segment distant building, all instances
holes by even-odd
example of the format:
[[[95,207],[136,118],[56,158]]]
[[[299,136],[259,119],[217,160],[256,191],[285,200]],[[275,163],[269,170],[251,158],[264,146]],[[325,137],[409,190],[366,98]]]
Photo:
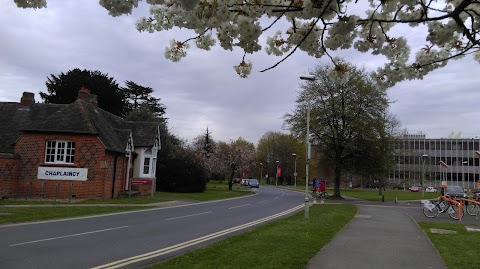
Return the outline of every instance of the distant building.
[[[459,185],[465,188],[473,189],[477,187],[476,182],[480,181],[480,168],[479,164],[480,156],[480,140],[478,137],[472,138],[427,138],[425,134],[417,134],[415,135],[405,134],[398,138],[395,144],[395,155],[396,169],[390,176],[390,182],[395,184],[416,185],[421,184],[422,174],[425,173],[425,181],[424,186],[441,186],[442,181],[446,181],[448,184]]]
[[[146,122],[130,122],[97,107],[97,96],[90,93],[88,89],[83,88],[79,91],[77,100],[70,104],[51,104],[35,103],[34,94],[25,92],[20,102],[0,102],[0,197],[56,198],[60,199],[75,198],[105,198],[116,197],[123,192],[130,190],[131,183],[136,184],[132,189],[146,192],[150,190],[140,184],[149,184],[155,180],[157,153],[160,147],[160,131],[158,123]]]

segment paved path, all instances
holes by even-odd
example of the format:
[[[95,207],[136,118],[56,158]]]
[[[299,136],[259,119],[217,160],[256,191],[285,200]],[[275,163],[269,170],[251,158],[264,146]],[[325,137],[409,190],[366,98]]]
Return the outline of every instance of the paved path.
[[[336,235],[332,241],[327,245],[309,262],[307,269],[316,269],[320,268],[365,269],[385,268],[394,269],[398,268],[405,269],[429,268],[440,269],[447,268],[443,261],[427,237],[413,219],[397,207],[387,207],[378,205],[358,205],[359,210],[355,218],[341,231]]]

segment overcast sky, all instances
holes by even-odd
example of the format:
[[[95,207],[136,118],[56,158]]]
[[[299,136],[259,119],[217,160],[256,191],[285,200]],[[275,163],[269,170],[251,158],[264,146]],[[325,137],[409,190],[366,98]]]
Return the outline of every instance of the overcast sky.
[[[95,1],[80,1],[48,0],[48,8],[38,10],[17,8],[13,0],[0,0],[0,37],[0,101],[19,101],[23,91],[33,92],[37,102],[41,101],[39,91],[46,92],[45,82],[51,74],[57,75],[75,68],[97,70],[112,76],[122,87],[127,79],[155,90],[154,96],[160,98],[167,108],[166,113],[171,131],[179,137],[190,141],[195,137],[204,133],[208,126],[215,140],[229,141],[241,137],[256,144],[261,136],[269,131],[282,131],[283,114],[293,111],[300,81],[298,76],[311,70],[320,61],[299,51],[275,69],[262,73],[258,71],[277,63],[279,59],[262,52],[248,57],[254,64],[251,75],[246,79],[240,78],[233,69],[241,60],[243,54],[240,50],[226,51],[218,47],[208,52],[191,47],[186,58],[177,63],[164,58],[164,48],[173,37],[181,40],[193,36],[190,32],[175,30],[155,34],[139,33],[134,26],[136,20],[148,12],[148,7],[144,2],[132,15],[113,18]],[[422,80],[402,82],[387,92],[392,101],[391,112],[399,118],[403,127],[413,134],[421,131],[431,138],[447,137],[451,132],[462,133],[462,137],[471,138],[480,135],[480,98],[479,83],[480,65],[469,58],[451,62],[446,68],[434,71]],[[345,51],[342,55],[347,60],[372,71],[382,63],[370,55]],[[416,36],[414,31],[404,30],[404,34]],[[413,44],[424,46],[422,39]]]

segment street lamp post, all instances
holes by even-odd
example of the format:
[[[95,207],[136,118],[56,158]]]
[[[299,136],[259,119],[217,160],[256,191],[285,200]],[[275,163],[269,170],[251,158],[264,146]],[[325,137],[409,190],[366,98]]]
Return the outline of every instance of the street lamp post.
[[[310,119],[310,109],[308,106],[307,111],[307,124],[306,139],[307,151],[306,162],[305,189],[305,220],[309,220],[309,204],[308,206],[309,201],[308,192],[309,172],[310,151],[309,129]]]
[[[464,165],[469,163],[467,161],[463,161],[462,164],[462,185],[465,190],[464,172]],[[470,189],[469,183],[468,185],[468,189]]]
[[[310,126],[310,107],[308,104],[307,109],[307,119],[306,140],[306,145],[307,149],[306,158],[306,165],[305,186],[305,220],[309,220],[309,204],[308,206],[309,201],[308,192],[309,172],[310,150],[309,130]],[[303,75],[299,77],[301,80],[314,81],[318,78],[312,75]]]
[[[296,157],[295,158],[294,167],[294,188],[296,189],[297,173],[297,168],[296,170],[297,164],[297,154],[293,153],[292,152],[292,156]]]
[[[422,158],[423,160],[422,175],[421,179],[422,179],[421,185],[422,193],[422,197],[424,197],[424,186],[426,170],[425,164],[426,160],[428,157],[428,155],[427,154],[423,154]]]
[[[277,164],[276,168],[277,168],[275,172],[276,174],[276,181],[275,182],[277,187],[278,185],[278,169],[280,162],[279,160],[276,161]]]

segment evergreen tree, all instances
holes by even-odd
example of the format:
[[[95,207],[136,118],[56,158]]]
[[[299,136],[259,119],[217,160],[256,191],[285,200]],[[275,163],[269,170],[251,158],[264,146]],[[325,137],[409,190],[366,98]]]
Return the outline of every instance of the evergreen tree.
[[[126,111],[130,112],[141,108],[142,109],[151,111],[157,118],[162,118],[165,113],[166,107],[160,102],[160,98],[156,98],[150,95],[153,93],[153,89],[149,87],[145,87],[135,83],[131,81],[125,81],[126,87],[121,88],[125,94],[125,98],[127,102],[127,106]]]
[[[109,112],[118,116],[124,116],[126,112],[126,104],[125,99],[120,87],[113,78],[99,71],[83,70],[76,68],[64,73],[57,76],[51,74],[46,83],[48,93],[40,92],[40,96],[45,103],[66,104],[74,102],[78,96],[78,92],[82,86],[90,90],[92,94],[97,95],[98,105],[101,108]]]

